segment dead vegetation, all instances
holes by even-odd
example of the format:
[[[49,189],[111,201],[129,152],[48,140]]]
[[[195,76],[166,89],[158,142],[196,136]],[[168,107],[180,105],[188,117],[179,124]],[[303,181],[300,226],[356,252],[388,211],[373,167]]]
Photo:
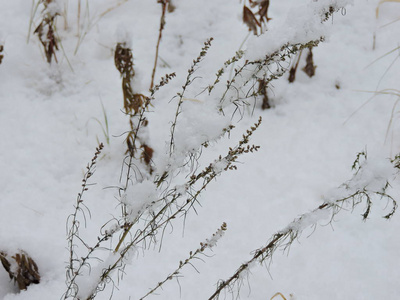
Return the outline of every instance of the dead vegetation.
[[[55,21],[56,18],[59,14],[53,10],[49,10],[49,5],[54,1],[50,0],[41,0],[40,5],[41,3],[44,7],[42,11],[42,19],[40,23],[36,28],[34,32],[38,37],[41,44],[42,44],[46,59],[49,64],[51,64],[53,56],[56,63],[57,63],[56,51],[59,50],[58,41],[56,36]]]
[[[8,257],[7,253],[0,251],[0,260],[4,268],[9,275],[10,279],[18,286],[19,290],[26,290],[30,284],[36,284],[40,283],[40,276],[38,268],[34,260],[25,252],[21,250],[21,251],[10,257]]]
[[[150,175],[153,170],[151,166],[151,162],[154,150],[148,145],[148,143],[138,136],[139,129],[147,127],[149,121],[145,118],[141,117],[143,112],[149,104],[150,99],[141,93],[136,93],[133,86],[132,86],[135,73],[133,66],[133,57],[132,50],[128,47],[126,43],[118,43],[115,50],[114,61],[116,68],[120,72],[122,79],[122,86],[124,102],[124,109],[126,114],[130,116],[130,129],[126,141],[128,149],[127,152],[134,158],[139,148],[143,151],[139,156],[148,168]]]
[[[313,46],[309,46],[308,49],[308,53],[306,59],[306,64],[302,69],[302,71],[306,73],[310,78],[314,76],[315,74],[316,66],[314,63],[313,58],[313,54],[312,52]],[[288,81],[291,83],[295,81],[297,69],[299,65],[301,58],[302,52],[301,50],[297,56],[296,62],[291,68],[289,72],[289,74]]]
[[[248,5],[244,4],[243,9],[243,22],[248,26],[249,30],[253,32],[254,35],[261,33],[265,27],[266,23],[272,19],[268,17],[268,11],[270,3],[270,0],[254,1],[256,0],[248,0]]]
[[[4,57],[3,53],[4,49],[4,46],[2,45],[0,45],[0,64],[1,64]]]

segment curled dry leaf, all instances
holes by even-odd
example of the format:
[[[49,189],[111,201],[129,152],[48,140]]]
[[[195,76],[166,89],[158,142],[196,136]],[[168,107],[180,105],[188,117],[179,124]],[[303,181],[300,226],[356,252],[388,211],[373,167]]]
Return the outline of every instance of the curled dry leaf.
[[[243,9],[243,21],[248,27],[250,32],[251,31],[255,34],[253,35],[257,35],[257,27],[261,28],[261,25],[256,18],[251,10],[246,6],[244,6]]]
[[[316,66],[314,65],[313,58],[312,47],[309,47],[309,52],[306,59],[306,66],[302,69],[309,77],[313,77],[315,74]]]
[[[267,22],[272,19],[268,17],[268,9],[270,4],[270,0],[264,0],[259,3],[259,9],[258,14],[260,18],[260,22]]]

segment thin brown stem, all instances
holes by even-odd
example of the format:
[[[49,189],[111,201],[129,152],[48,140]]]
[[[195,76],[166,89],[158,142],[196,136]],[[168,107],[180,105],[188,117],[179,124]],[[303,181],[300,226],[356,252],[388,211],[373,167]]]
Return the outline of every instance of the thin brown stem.
[[[168,0],[159,0],[159,4],[160,2],[162,6],[162,12],[161,16],[160,21],[159,33],[156,47],[156,51],[153,69],[152,72],[150,88],[150,90],[153,88],[154,84],[154,79],[157,65],[159,53],[159,48],[162,36],[162,32],[165,26],[165,16]]]

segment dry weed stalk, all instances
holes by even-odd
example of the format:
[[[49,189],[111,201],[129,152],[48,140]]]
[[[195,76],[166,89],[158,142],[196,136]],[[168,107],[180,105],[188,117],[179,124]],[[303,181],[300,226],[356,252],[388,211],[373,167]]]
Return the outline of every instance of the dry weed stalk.
[[[287,299],[282,293],[278,292],[277,293],[273,295],[270,299],[271,300],[272,300],[277,297],[280,296],[283,300],[287,300]],[[290,299],[292,298],[292,294],[290,294]]]
[[[64,295],[64,299],[72,297],[76,298],[79,288],[76,282],[77,276],[81,275],[83,268],[90,267],[89,260],[95,257],[95,252],[103,249],[102,244],[113,236],[122,229],[124,229],[122,234],[118,237],[118,244],[112,252],[113,261],[105,266],[96,284],[89,295],[85,295],[85,299],[94,299],[99,291],[102,291],[108,283],[112,282],[111,276],[114,271],[123,269],[127,258],[133,249],[140,247],[148,248],[150,244],[154,243],[155,236],[164,232],[166,226],[179,217],[187,214],[189,210],[193,209],[198,200],[200,195],[215,178],[225,171],[237,169],[235,163],[240,155],[251,153],[258,150],[258,146],[248,145],[251,136],[261,123],[261,119],[245,133],[235,148],[230,148],[227,155],[221,156],[202,171],[193,175],[183,184],[178,186],[184,187],[184,191],[179,187],[170,188],[165,192],[161,192],[166,189],[160,187],[160,192],[161,197],[157,200],[151,202],[144,210],[153,210],[156,203],[162,205],[156,210],[151,213],[151,219],[147,220],[141,228],[138,219],[146,212],[141,210],[139,217],[132,222],[127,224],[125,217],[121,221],[117,221],[117,225],[102,231],[102,235],[97,238],[98,242],[92,246],[87,245],[84,241],[80,240],[88,250],[87,255],[77,259],[73,259],[73,263],[77,265],[67,271],[67,290]],[[217,235],[222,235],[221,231],[225,231],[227,225],[223,224],[216,236],[202,244],[199,251],[195,251],[188,260],[181,264],[178,271],[193,258],[207,248],[213,246],[216,241]],[[129,235],[131,240],[126,240]],[[133,231],[134,225],[137,225]]]
[[[227,228],[225,221],[218,230],[213,235],[211,239],[208,239],[204,242],[200,243],[200,247],[194,251],[190,251],[189,257],[184,260],[179,262],[178,268],[169,274],[164,280],[160,282],[144,296],[138,300],[142,300],[153,293],[160,288],[168,281],[178,277],[180,274],[182,269],[187,265],[192,265],[192,267],[196,269],[192,264],[192,261],[197,258],[201,254],[208,248],[210,249],[215,246],[217,241],[222,237]]]
[[[295,81],[296,74],[298,66],[300,62],[300,60],[302,53],[302,49],[297,55],[297,59],[295,65],[291,67],[290,72],[289,70],[289,75],[288,79],[289,83],[291,83]]]
[[[106,15],[111,12],[128,2],[128,0],[121,0],[101,13],[92,17],[90,15],[89,2],[91,1],[86,0],[85,10],[82,9],[81,0],[78,0],[77,17],[77,25],[78,29],[77,33],[78,39],[77,43],[75,47],[74,54],[75,55],[77,54],[79,49],[85,38],[92,28],[96,26],[99,21]]]
[[[287,61],[295,54],[303,49],[316,46],[324,40],[322,36],[320,39],[311,41],[304,43],[287,43],[278,50],[266,55],[261,59],[251,61],[247,60],[239,67],[235,68],[232,78],[227,81],[225,90],[220,99],[220,111],[224,113],[224,108],[231,103],[236,107],[236,111],[241,109],[241,108],[249,105],[248,100],[257,98],[260,94],[259,84],[258,80],[262,78],[264,87],[268,87],[270,82],[279,78],[287,73],[287,68],[282,66],[281,63]],[[237,79],[241,84],[236,84]],[[228,99],[228,104],[226,102]]]
[[[82,188],[80,193],[79,191],[74,208],[74,212],[67,218],[67,235],[69,254],[69,262],[66,273],[67,290],[64,295],[64,299],[71,297],[76,297],[79,289],[76,282],[76,278],[80,275],[82,269],[88,262],[89,256],[85,257],[77,257],[76,254],[75,249],[77,241],[84,242],[80,237],[79,228],[80,230],[79,212],[83,217],[86,222],[86,214],[84,208],[90,216],[90,211],[84,203],[83,196],[91,184],[88,182],[95,172],[97,160],[104,146],[102,143],[96,149],[95,155],[93,157],[86,167],[86,171],[82,180]],[[83,243],[89,251],[91,254],[96,247],[91,248],[85,243]],[[109,235],[105,235],[99,243],[108,239]]]
[[[173,221],[181,217],[186,217],[189,212],[196,209],[201,193],[223,172],[237,169],[236,162],[241,155],[257,151],[259,146],[249,145],[251,136],[261,123],[261,117],[242,137],[236,147],[228,149],[228,153],[202,168],[198,166],[191,168],[189,164],[199,163],[196,159],[201,155],[201,148],[207,146],[207,141],[201,145],[197,149],[178,154],[184,157],[177,163],[173,160],[177,150],[175,133],[185,93],[191,83],[197,78],[193,76],[211,45],[211,39],[206,42],[199,55],[192,63],[181,92],[176,95],[178,101],[175,115],[170,129],[169,148],[166,166],[162,166],[159,171],[155,166],[154,173],[150,172],[141,177],[134,172],[141,169],[136,165],[140,160],[138,149],[149,152],[147,141],[142,140],[141,132],[148,130],[146,114],[147,109],[154,97],[155,92],[173,78],[173,74],[168,75],[157,85],[150,90],[150,96],[137,97],[131,80],[135,76],[132,52],[126,44],[118,43],[115,53],[115,64],[123,79],[124,103],[125,112],[130,116],[130,146],[128,154],[124,161],[121,177],[120,197],[120,202],[123,207],[122,214],[103,226],[95,244],[91,246],[80,240],[87,249],[87,253],[79,257],[72,277],[67,278],[67,291],[64,295],[64,299],[76,296],[79,288],[76,277],[82,275],[85,268],[91,269],[91,259],[99,257],[98,253],[105,250],[109,252],[110,259],[100,263],[101,273],[89,292],[80,298],[85,299],[92,299],[110,283],[113,284],[113,272],[118,271],[123,272],[129,256],[136,249],[146,249],[158,242],[158,238],[162,239],[167,226],[172,226]],[[228,97],[228,92],[245,90],[244,96],[231,97],[226,105],[240,106],[248,98],[257,96],[263,93],[257,86],[258,78],[264,78],[263,88],[266,89],[269,82],[282,76],[287,71],[278,64],[302,49],[317,45],[323,38],[305,43],[287,43],[277,50],[258,60],[244,62],[242,66],[236,69],[233,76],[222,89],[223,95],[217,95],[220,102],[220,112],[223,113],[223,103]],[[215,85],[219,82],[228,66],[242,59],[243,53],[239,51],[234,57],[226,62],[223,68],[218,71],[214,83],[203,91],[216,92]],[[167,278],[174,277],[185,264],[189,264],[195,252],[173,272]],[[137,193],[149,190],[153,195],[144,202]],[[274,64],[278,66],[278,71],[273,73],[268,70]],[[142,156],[145,165],[151,162],[151,157]],[[233,126],[228,126],[221,134],[229,133]],[[235,86],[237,78],[245,78],[237,86]],[[136,202],[131,205],[129,201],[142,201],[139,208]],[[176,173],[183,173],[184,177],[176,177]],[[110,243],[107,247],[103,246],[106,241]],[[150,290],[152,291],[159,288],[162,284]],[[133,199],[128,201],[129,196]],[[134,209],[130,207],[136,205]]]
[[[275,80],[284,75],[288,71],[288,67],[284,64],[304,49],[310,49],[318,46],[320,42],[325,41],[322,35],[319,39],[312,40],[302,43],[287,42],[278,49],[271,53],[267,53],[263,58],[256,60],[245,60],[241,66],[235,68],[232,75],[227,81],[225,91],[220,99],[220,111],[224,114],[224,107],[232,102],[236,107],[235,112],[249,105],[251,99],[257,100],[258,95],[264,96],[259,88],[259,80],[263,80],[263,87],[267,87],[271,81]],[[331,5],[320,10],[321,23],[326,22],[334,12],[340,11],[339,7]],[[308,55],[308,70],[310,75],[315,69],[312,60],[312,53]],[[294,80],[296,69],[290,71],[289,77]],[[214,89],[214,83],[208,87],[209,94]],[[223,72],[217,74],[217,81],[219,81]],[[265,21],[269,20],[265,15]],[[298,67],[299,58],[296,64]]]
[[[18,286],[19,290],[26,290],[30,284],[36,284],[40,283],[40,276],[38,268],[34,260],[25,252],[21,250],[9,259],[5,252],[0,251],[0,260],[4,268],[9,275],[10,279],[14,281]]]
[[[182,86],[182,90],[181,92],[177,94],[178,99],[178,103],[174,119],[171,126],[171,135],[169,148],[170,150],[170,156],[172,155],[174,148],[174,136],[178,117],[181,112],[181,108],[184,98],[185,91],[187,90],[188,86],[192,83],[194,79],[192,77],[197,68],[198,65],[206,55],[208,50],[210,47],[213,40],[213,38],[209,38],[204,44],[203,48],[202,48],[200,53],[196,59],[193,62],[191,66],[188,71],[188,75],[187,75],[185,84]]]
[[[58,44],[58,40],[56,36],[55,21],[56,17],[60,14],[53,10],[55,9],[48,9],[50,4],[54,4],[52,0],[42,0],[38,3],[43,5],[44,7],[42,11],[42,20],[35,30],[33,34],[37,34],[40,41],[43,47],[47,62],[50,64],[52,61],[52,57],[57,63],[56,50],[59,50]]]
[[[159,54],[159,48],[162,37],[162,33],[164,29],[166,23],[165,19],[165,15],[167,10],[167,6],[169,12],[173,12],[175,8],[174,7],[170,2],[170,0],[157,0],[157,3],[160,3],[162,7],[162,11],[160,19],[159,33],[156,47],[156,51],[155,56],[151,79],[150,90],[153,88],[154,84],[154,79],[156,71]]]
[[[398,205],[394,198],[388,192],[390,185],[388,179],[380,178],[374,178],[373,180],[380,184],[380,188],[369,189],[369,182],[362,186],[357,186],[360,179],[359,175],[367,164],[367,156],[365,152],[362,152],[357,155],[352,167],[354,174],[352,179],[341,186],[341,189],[348,192],[347,196],[331,200],[327,200],[322,204],[312,211],[301,215],[286,227],[272,236],[267,245],[253,251],[253,255],[251,259],[241,265],[232,276],[225,280],[218,282],[216,290],[209,299],[218,299],[222,291],[226,289],[233,291],[235,287],[239,289],[243,278],[248,275],[251,268],[258,263],[268,265],[268,261],[270,262],[275,251],[279,249],[285,250],[289,249],[293,242],[298,239],[303,231],[307,228],[312,227],[316,228],[318,222],[330,217],[330,223],[338,213],[344,209],[350,208],[352,210],[357,206],[364,203],[366,207],[362,216],[363,221],[367,220],[371,211],[373,198],[388,200],[388,203],[392,203],[392,207],[389,212],[382,217],[389,220],[395,213]],[[399,170],[400,162],[400,154],[391,161],[394,168]]]

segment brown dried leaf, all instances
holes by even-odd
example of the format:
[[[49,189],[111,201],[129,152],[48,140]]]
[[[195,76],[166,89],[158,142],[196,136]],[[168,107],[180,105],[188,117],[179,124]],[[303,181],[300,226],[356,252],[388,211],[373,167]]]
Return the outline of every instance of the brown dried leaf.
[[[6,258],[6,254],[4,252],[0,252],[0,260],[3,266],[7,273],[9,273],[10,278],[12,279],[13,277],[10,269],[11,265],[9,261]]]
[[[170,13],[174,12],[176,8],[174,4],[173,5],[172,0],[169,0],[168,3],[167,11]]]
[[[154,151],[152,148],[145,144],[144,144],[140,147],[144,150],[143,151],[141,155],[141,158],[145,163],[148,166],[150,166]]]
[[[120,73],[123,78],[130,77],[134,77],[135,73],[133,67],[133,56],[131,51],[132,50],[127,47],[125,43],[118,43],[115,50],[114,58],[114,62],[116,67]]]
[[[10,261],[6,257],[6,253],[0,251],[0,259],[3,266],[9,275],[11,279],[13,279],[17,284],[20,290],[26,290],[29,285],[33,283],[34,284],[38,284],[40,281],[40,277],[37,265],[36,264],[31,257],[30,257],[23,251],[21,251],[10,258],[14,259],[17,266],[16,270],[12,270]]]
[[[54,22],[55,16],[51,17],[48,16],[43,18],[43,19],[36,29],[35,28],[34,34],[37,34],[40,41],[43,47],[45,54],[47,62],[51,63],[53,56],[56,62],[57,62],[56,54],[56,50],[59,50],[58,46],[58,42],[55,33],[54,26]]]
[[[314,65],[313,58],[312,47],[310,47],[309,50],[309,52],[306,59],[306,66],[302,69],[310,78],[314,76],[315,74],[316,66]]]
[[[254,35],[257,35],[257,27],[261,28],[261,25],[256,18],[251,10],[246,6],[244,6],[243,9],[243,22],[248,26],[249,30],[249,31],[253,31]]]
[[[263,1],[259,3],[259,9],[258,14],[260,17],[260,22],[267,22],[272,19],[270,18],[268,18],[268,9],[270,4],[270,0],[263,0]]]
[[[269,102],[269,98],[267,92],[267,84],[264,79],[259,79],[258,82],[259,84],[258,93],[263,96],[262,108],[263,110],[272,108]]]

